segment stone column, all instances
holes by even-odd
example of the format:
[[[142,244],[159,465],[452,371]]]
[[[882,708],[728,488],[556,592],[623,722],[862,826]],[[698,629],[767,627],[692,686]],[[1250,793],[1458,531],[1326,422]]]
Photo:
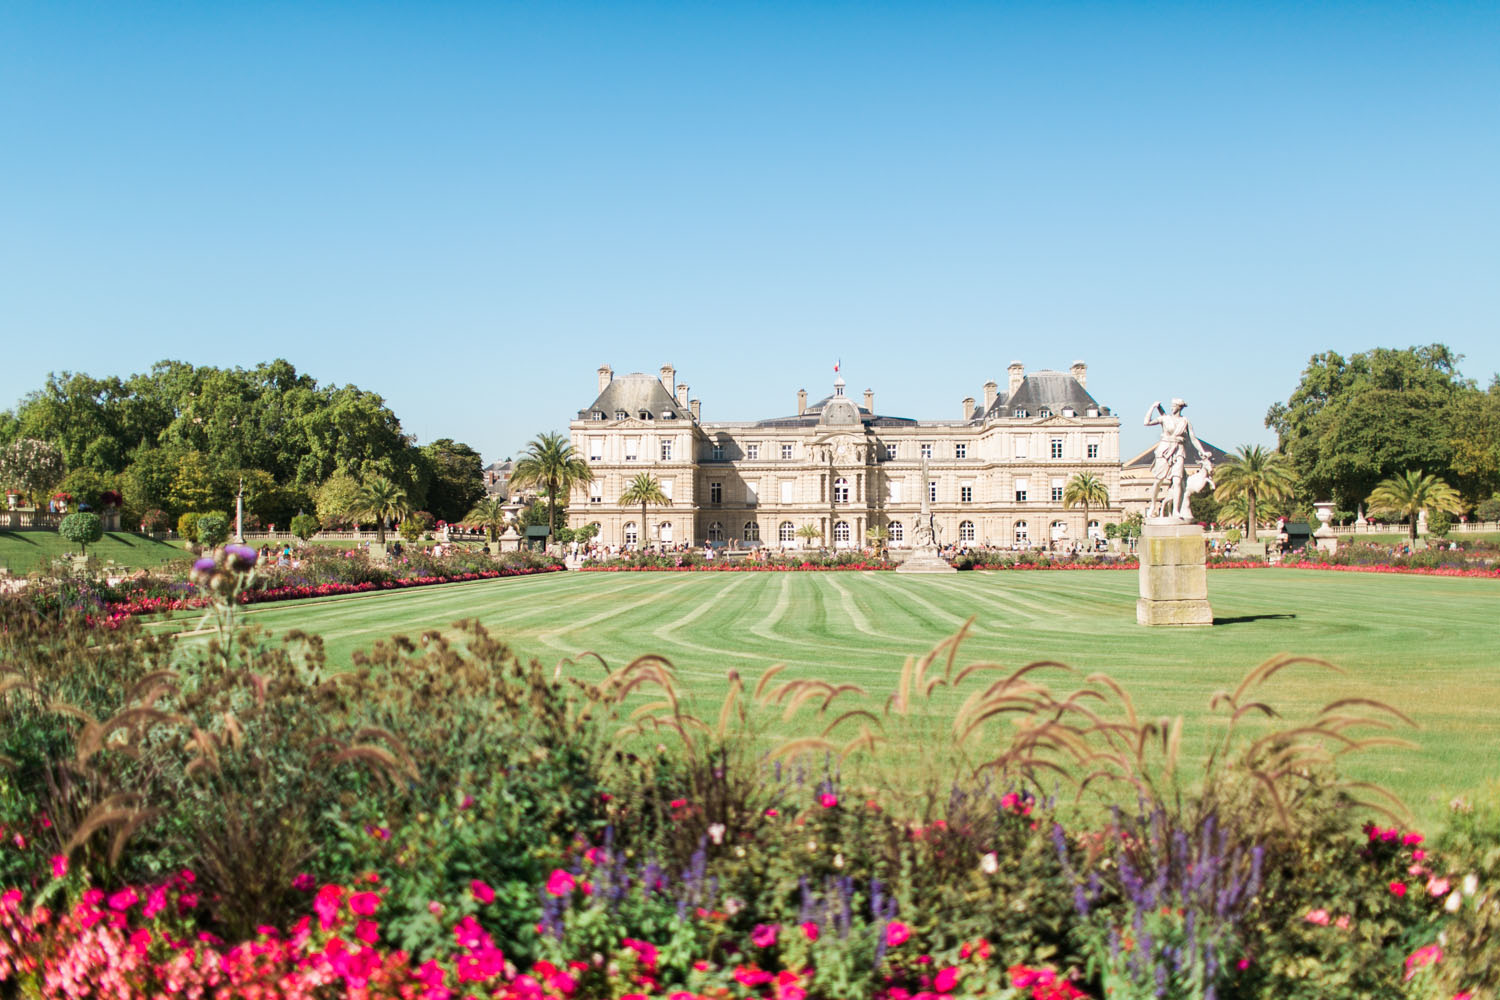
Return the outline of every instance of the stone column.
[[[1146,520],[1139,546],[1139,598],[1137,604],[1137,621],[1141,625],[1212,626],[1214,615],[1207,599],[1206,566],[1203,530],[1199,525],[1154,518]]]

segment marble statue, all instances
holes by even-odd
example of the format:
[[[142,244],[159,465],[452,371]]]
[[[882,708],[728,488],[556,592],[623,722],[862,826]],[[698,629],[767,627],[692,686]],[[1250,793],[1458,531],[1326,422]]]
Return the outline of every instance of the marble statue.
[[[1169,413],[1158,400],[1149,409],[1144,422],[1146,426],[1161,426],[1161,437],[1156,447],[1151,470],[1153,485],[1145,516],[1160,518],[1167,517],[1166,510],[1171,510],[1170,520],[1186,524],[1191,518],[1190,509],[1186,501],[1189,492],[1185,475],[1186,443],[1190,441],[1201,455],[1210,475],[1212,467],[1207,451],[1197,438],[1189,421],[1181,412],[1187,404],[1180,398],[1173,398]],[[1165,496],[1159,496],[1165,486]]]
[[[919,549],[937,546],[936,528],[930,502],[929,472],[926,458],[924,456],[921,467],[920,500],[919,512],[913,526],[912,539],[914,546]]]

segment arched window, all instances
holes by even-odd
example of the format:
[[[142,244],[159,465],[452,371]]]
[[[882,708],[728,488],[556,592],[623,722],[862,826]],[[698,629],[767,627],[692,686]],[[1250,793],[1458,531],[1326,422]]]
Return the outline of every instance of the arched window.
[[[782,521],[778,528],[778,539],[780,543],[784,545],[794,543],[796,538],[795,527],[791,521]]]
[[[965,520],[960,523],[958,537],[961,542],[971,542],[975,541],[975,527],[973,521]]]
[[[849,543],[851,536],[850,527],[847,521],[837,521],[834,527],[833,535],[835,543]]]
[[[756,542],[760,541],[760,531],[758,522],[752,521],[745,523],[743,530],[743,540],[747,542]]]
[[[661,543],[666,544],[673,542],[673,526],[671,521],[666,522],[661,522],[658,527],[658,538]]]
[[[891,542],[900,542],[904,540],[904,528],[902,522],[898,521],[891,521],[888,526],[888,537]]]
[[[1054,520],[1050,526],[1050,535],[1053,540],[1059,540],[1067,536],[1067,523],[1061,520]]]
[[[629,521],[624,524],[623,529],[623,535],[624,545],[629,546],[634,546],[638,544],[638,535],[637,526],[634,521]]]
[[[834,494],[834,502],[842,504],[849,502],[849,487],[848,480],[843,477],[835,478],[833,490]]]
[[[1029,543],[1029,528],[1026,521],[1017,521],[1014,525],[1014,539],[1016,543],[1025,544]]]
[[[724,534],[723,527],[721,522],[715,521],[710,524],[707,530],[707,541],[715,543],[722,543],[724,540]]]

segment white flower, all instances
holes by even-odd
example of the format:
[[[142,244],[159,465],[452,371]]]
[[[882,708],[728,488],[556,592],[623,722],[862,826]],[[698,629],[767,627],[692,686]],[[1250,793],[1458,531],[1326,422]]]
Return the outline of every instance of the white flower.
[[[836,868],[841,869],[844,867],[844,859],[841,853],[836,853],[833,863]]]
[[[741,858],[745,857],[746,853],[744,848],[745,847],[741,846],[736,848],[735,853],[737,857]]]
[[[731,897],[725,900],[725,909],[728,915],[732,916],[738,913],[744,906],[743,902]]]
[[[994,875],[998,870],[998,857],[997,852],[992,851],[981,855],[980,866],[982,871],[988,875]]]
[[[817,851],[817,843],[814,839],[810,839],[807,843],[807,849],[809,853],[813,853]]]
[[[1459,893],[1450,893],[1444,905],[1447,912],[1452,913],[1456,913],[1462,905],[1462,895]]]
[[[725,825],[721,823],[715,823],[710,825],[707,832],[712,842],[717,845],[722,844],[726,829]]]
[[[1466,875],[1462,883],[1463,893],[1468,896],[1476,895],[1478,888],[1478,878],[1476,874],[1472,873]]]

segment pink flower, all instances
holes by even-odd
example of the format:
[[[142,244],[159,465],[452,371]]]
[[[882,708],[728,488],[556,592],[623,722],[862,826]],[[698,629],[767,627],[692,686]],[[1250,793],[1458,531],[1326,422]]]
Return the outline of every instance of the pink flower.
[[[377,893],[365,891],[352,894],[348,900],[351,911],[357,915],[368,917],[375,913],[380,903],[380,898]]]
[[[1433,944],[1416,949],[1405,961],[1405,980],[1411,980],[1418,969],[1441,961],[1443,953],[1439,945]]]
[[[471,880],[471,892],[474,898],[482,904],[487,904],[493,902],[495,895],[493,888],[481,880]]]
[[[64,855],[56,855],[51,858],[51,866],[53,878],[58,879],[64,878],[68,871],[68,858]]]
[[[1350,917],[1346,913],[1338,917],[1335,921],[1335,926],[1340,929],[1348,929],[1350,925]]]
[[[378,937],[378,925],[375,921],[367,920],[359,920],[356,925],[353,936],[367,944],[374,944]]]
[[[818,801],[820,806],[825,809],[830,809],[836,807],[838,803],[838,797],[831,793],[825,792],[820,795]]]
[[[809,921],[801,924],[800,927],[804,935],[809,942],[817,942],[820,936],[820,928],[815,922]]]
[[[1403,882],[1397,881],[1391,881],[1389,884],[1389,891],[1393,894],[1399,897],[1403,897],[1406,893],[1407,887]]]
[[[960,974],[957,966],[949,966],[940,970],[933,983],[934,989],[941,993],[951,992],[957,984]]]
[[[778,811],[774,808],[766,808],[764,815],[768,817],[774,818],[779,815]]]
[[[757,924],[751,932],[751,941],[756,947],[763,948],[771,947],[776,941],[779,929],[778,925]]]
[[[898,921],[892,921],[887,924],[885,934],[887,946],[896,947],[907,941],[910,935],[909,929],[905,924]]]
[[[1427,884],[1427,890],[1432,897],[1439,897],[1448,893],[1451,887],[1450,881],[1445,878],[1434,877],[1430,879]]]
[[[320,925],[326,931],[334,922],[343,899],[343,891],[340,887],[332,885],[325,885],[319,891],[314,901],[313,908],[319,919]]]
[[[546,885],[546,891],[551,895],[558,897],[570,895],[574,890],[576,883],[574,876],[561,869],[555,869],[551,874]]]
[[[1327,910],[1319,908],[1306,914],[1304,919],[1308,922],[1321,926],[1327,926],[1331,920]]]
[[[675,799],[670,802],[670,808],[674,810],[679,810],[686,807],[687,803],[685,799]]]
[[[1421,843],[1424,839],[1423,835],[1416,833],[1407,833],[1402,839],[1403,846],[1414,846]]]
[[[312,875],[308,873],[300,873],[292,880],[292,887],[299,891],[312,891],[316,885],[316,881]]]
[[[139,898],[132,888],[127,888],[115,893],[108,898],[108,906],[113,910],[120,912],[127,910],[135,904]]]

